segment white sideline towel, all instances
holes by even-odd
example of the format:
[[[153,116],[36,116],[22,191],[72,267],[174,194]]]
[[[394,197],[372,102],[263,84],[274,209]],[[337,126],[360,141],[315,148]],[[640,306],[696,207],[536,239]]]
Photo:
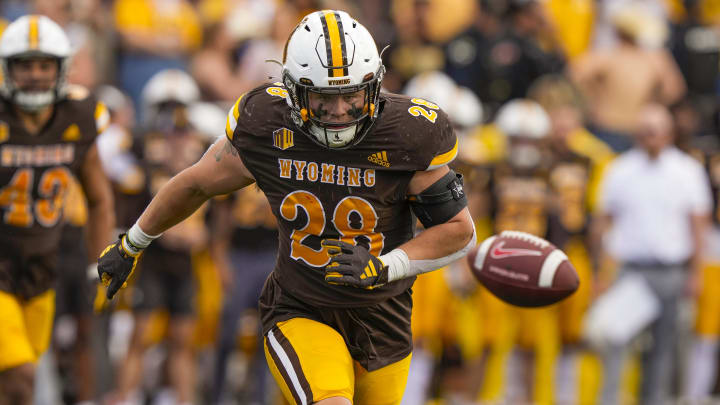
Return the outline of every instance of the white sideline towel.
[[[583,336],[589,343],[597,348],[602,348],[608,345],[623,345],[628,343],[659,316],[660,310],[660,303],[655,294],[641,275],[633,274],[624,274],[614,284],[595,301],[588,311],[583,328]]]

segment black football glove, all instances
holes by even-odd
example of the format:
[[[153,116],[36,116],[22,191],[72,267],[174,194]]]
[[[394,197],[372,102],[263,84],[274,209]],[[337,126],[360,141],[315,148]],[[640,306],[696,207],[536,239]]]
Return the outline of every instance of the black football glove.
[[[127,249],[123,246],[123,239],[130,245],[126,234],[121,234],[116,242],[110,245],[102,252],[98,261],[98,274],[102,283],[107,287],[106,294],[108,300],[112,299],[119,289],[127,286],[126,282],[136,267],[137,262],[143,251],[141,248],[136,248],[132,251]]]
[[[382,261],[363,247],[354,245],[338,240],[329,240],[322,240],[322,246],[329,247],[328,252],[331,257],[330,263],[325,267],[325,279],[328,283],[336,285],[352,286],[357,288],[372,289],[379,287],[387,283],[388,279],[388,267],[384,265]]]

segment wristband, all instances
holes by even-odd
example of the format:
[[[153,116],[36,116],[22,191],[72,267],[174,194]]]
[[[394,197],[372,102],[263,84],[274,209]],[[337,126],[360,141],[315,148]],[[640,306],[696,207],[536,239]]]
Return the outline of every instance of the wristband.
[[[154,235],[150,235],[144,232],[136,222],[127,232],[127,243],[123,242],[123,246],[126,248],[139,251],[145,248],[155,239],[156,239],[163,234]],[[129,244],[131,246],[126,246]]]
[[[410,261],[406,252],[401,249],[397,248],[389,252],[378,257],[384,265],[388,267],[388,282],[389,282],[404,278],[409,276],[410,268]]]
[[[434,259],[410,260],[406,252],[401,249],[397,248],[386,254],[378,257],[388,269],[388,282],[425,273],[436,270],[464,257],[476,244],[476,234],[473,228],[473,234],[471,240],[461,249],[446,256]]]

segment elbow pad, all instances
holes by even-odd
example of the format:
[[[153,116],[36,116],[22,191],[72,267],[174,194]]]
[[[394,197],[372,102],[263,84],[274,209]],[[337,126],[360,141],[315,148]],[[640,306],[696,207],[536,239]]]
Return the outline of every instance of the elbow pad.
[[[428,228],[448,221],[467,206],[467,199],[463,189],[463,180],[462,175],[455,173],[451,168],[448,173],[419,194],[415,195],[409,195],[408,199],[412,210],[425,228]]]

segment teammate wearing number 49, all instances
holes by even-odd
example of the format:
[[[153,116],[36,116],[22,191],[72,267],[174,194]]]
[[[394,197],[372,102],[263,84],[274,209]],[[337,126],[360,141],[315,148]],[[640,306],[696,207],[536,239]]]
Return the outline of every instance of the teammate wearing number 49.
[[[403,394],[412,350],[410,319],[412,305],[410,291],[416,275],[442,267],[463,256],[475,243],[472,220],[468,212],[461,179],[447,166],[457,155],[457,140],[445,113],[429,101],[380,92],[384,69],[373,38],[364,27],[343,11],[325,10],[309,14],[299,23],[288,40],[282,60],[282,83],[263,85],[242,96],[228,113],[225,138],[216,142],[198,163],[176,176],[163,187],[133,227],[99,259],[99,271],[111,297],[126,280],[143,248],[165,230],[183,219],[212,196],[231,192],[255,182],[267,197],[278,220],[280,246],[277,263],[265,285],[260,301],[266,356],[270,368],[287,401],[299,404],[399,404]],[[415,236],[416,216],[427,229]]]
[[[0,404],[32,404],[34,364],[48,346],[52,327],[55,300],[53,286],[56,278],[58,253],[65,193],[74,175],[79,179],[89,204],[88,250],[93,260],[109,239],[113,224],[112,191],[101,167],[95,139],[109,122],[108,112],[102,104],[89,97],[86,90],[68,86],[64,81],[71,51],[69,41],[62,29],[47,17],[29,15],[20,18],[7,27],[0,41],[0,65],[4,78],[0,91],[0,232]]]

